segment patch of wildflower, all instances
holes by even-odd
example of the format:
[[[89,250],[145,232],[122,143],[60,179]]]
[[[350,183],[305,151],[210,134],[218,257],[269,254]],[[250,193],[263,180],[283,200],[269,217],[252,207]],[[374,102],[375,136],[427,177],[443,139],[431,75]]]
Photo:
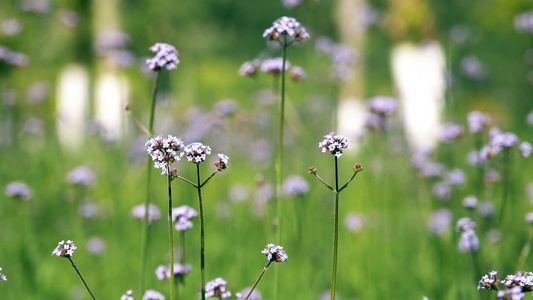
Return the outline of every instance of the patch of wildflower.
[[[342,156],[343,149],[347,149],[350,147],[348,138],[344,137],[345,136],[335,134],[335,132],[331,132],[330,134],[323,136],[326,138],[321,142],[319,143],[318,147],[322,148],[323,153],[329,152],[338,158]]]
[[[231,296],[231,292],[230,291],[226,291],[226,286],[227,282],[222,278],[221,279],[220,277],[206,283],[205,288],[205,296],[206,298],[211,297],[217,297],[226,298]]]
[[[228,162],[229,158],[227,155],[219,153],[218,156],[219,159],[213,164],[217,167],[218,172],[219,171],[221,171],[227,168],[228,166]]]
[[[161,213],[158,207],[154,204],[150,203],[148,207],[148,223],[150,224],[154,221],[159,219],[161,217]],[[131,211],[131,213],[133,217],[142,221],[145,218],[146,214],[145,204],[141,204],[134,206]]]
[[[485,113],[479,112],[481,111],[471,111],[467,116],[467,121],[470,134],[471,133],[478,133],[482,131],[485,126],[489,124],[491,119],[489,115]]]
[[[77,248],[74,243],[73,241],[69,240],[68,239],[66,243],[63,239],[61,242],[59,242],[57,247],[53,250],[52,255],[55,255],[59,257],[71,257]]]
[[[174,222],[176,222],[175,228],[178,230],[183,231],[193,227],[193,223],[191,221],[192,218],[198,215],[198,212],[192,208],[186,205],[182,205],[182,206],[175,208],[172,209],[172,218]]]
[[[269,261],[282,262],[286,262],[288,258],[288,256],[283,249],[283,247],[281,246],[276,245],[272,243],[268,243],[270,244],[267,244],[265,249],[260,252],[267,256],[267,260]]]
[[[179,65],[178,52],[174,46],[164,43],[156,43],[155,45],[149,48],[155,55],[154,57],[146,60],[146,62],[151,70],[159,70],[164,67],[165,67],[169,70],[177,68],[178,63]]]
[[[532,33],[533,35],[533,10],[529,11],[527,11],[523,13],[519,14],[514,17],[514,25],[516,30],[521,32],[525,32]]]
[[[498,284],[500,283],[500,279],[497,278],[497,271],[492,271],[487,274],[482,276],[481,280],[479,281],[477,289],[493,289],[498,290]]]
[[[441,126],[438,133],[437,138],[440,142],[445,143],[450,143],[457,139],[463,135],[463,126],[455,123],[449,122],[442,125]]]
[[[127,290],[126,294],[123,294],[120,299],[121,300],[134,300],[134,297],[132,296],[133,292],[132,290]]]
[[[164,295],[159,292],[152,289],[150,289],[145,292],[142,298],[142,300],[165,300],[165,299]]]
[[[263,299],[262,294],[257,290],[253,290],[253,292],[251,287],[247,287],[245,288],[239,292],[238,292],[234,295],[238,298],[236,299],[239,300],[245,299],[246,295],[249,295],[247,299],[250,300],[261,300]]]
[[[14,181],[6,185],[4,189],[4,193],[6,196],[20,199],[27,200],[31,198],[32,194],[32,192],[28,185],[20,181]]]
[[[7,281],[7,279],[6,275],[1,272],[2,271],[2,267],[0,267],[0,280]]]
[[[179,161],[181,154],[178,152],[183,149],[184,145],[182,141],[178,138],[171,135],[168,135],[166,139],[161,136],[163,135],[157,135],[159,136],[150,139],[146,142],[147,152],[150,156],[154,162],[154,167],[158,169],[162,169],[161,175],[167,175],[167,166],[176,161]]]
[[[190,161],[194,163],[198,163],[206,160],[207,155],[211,155],[211,148],[208,146],[198,142],[194,142],[184,147],[183,152],[186,157],[188,161]]]
[[[295,41],[299,42],[304,40],[310,38],[310,36],[305,29],[295,18],[284,16],[273,22],[273,26],[265,30],[263,34],[263,38],[267,38],[271,40],[279,40],[280,35],[284,35],[291,38],[291,41]]]
[[[174,263],[174,276],[177,277],[182,277],[186,275],[191,272],[192,268],[189,264],[184,264]],[[155,273],[158,279],[162,280],[170,278],[171,274],[170,266],[168,265],[161,265],[156,268]]]

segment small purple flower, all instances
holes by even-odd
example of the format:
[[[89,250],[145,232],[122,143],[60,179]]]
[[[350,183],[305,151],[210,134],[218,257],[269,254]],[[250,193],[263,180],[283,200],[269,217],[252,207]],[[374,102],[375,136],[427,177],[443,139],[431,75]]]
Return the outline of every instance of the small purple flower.
[[[531,155],[532,148],[531,144],[527,142],[522,142],[519,147],[520,154],[524,157],[529,157],[530,153]]]
[[[150,203],[148,207],[148,223],[150,224],[155,220],[159,219],[161,217],[161,213],[158,207],[154,204]],[[146,215],[145,204],[140,204],[135,206],[134,206],[131,211],[132,216],[137,219],[144,220],[144,219]]]
[[[478,200],[477,199],[475,196],[471,195],[463,199],[462,204],[465,208],[475,208],[477,205]]]
[[[449,122],[442,125],[441,126],[438,133],[437,139],[441,142],[446,143],[450,143],[457,139],[463,135],[463,126],[455,123]]]
[[[467,120],[469,128],[469,132],[472,133],[477,133],[481,132],[486,125],[490,122],[490,117],[488,114],[477,111],[472,111],[467,115]]]
[[[529,11],[527,11],[523,13],[516,15],[514,19],[514,25],[516,30],[522,32],[528,32],[533,34],[533,10]]]
[[[296,81],[302,81],[306,79],[307,75],[303,68],[302,68],[298,66],[294,66],[290,69],[289,73],[291,78]]]
[[[87,186],[91,186],[94,184],[96,177],[95,173],[87,166],[79,166],[74,169],[67,174],[66,178],[67,182],[68,182],[74,185]]]
[[[123,294],[120,299],[121,300],[134,300],[134,297],[132,296],[133,292],[132,290],[127,290],[126,294]]]
[[[286,262],[288,258],[288,256],[283,249],[283,247],[271,243],[266,245],[266,248],[260,252],[264,254],[267,256],[267,260],[269,261],[282,262]]]
[[[1,272],[2,270],[1,266],[0,268],[0,280],[7,281],[7,279],[6,275]]]
[[[29,186],[23,182],[19,181],[13,181],[15,182],[11,182],[5,186],[4,190],[4,194],[9,197],[25,200],[27,200],[31,198],[32,194],[32,192]]]
[[[183,150],[183,142],[178,138],[170,135],[165,139],[161,135],[150,139],[146,142],[147,152],[150,156],[154,162],[154,167],[158,169],[162,169],[161,175],[167,175],[167,166],[176,161],[179,161],[181,155],[178,151]]]
[[[380,115],[389,116],[396,112],[398,108],[398,102],[395,98],[384,96],[377,96],[367,100],[368,105],[371,111],[376,114]]]
[[[144,294],[142,298],[142,300],[165,300],[165,299],[164,295],[159,292],[152,289],[148,289]]]
[[[436,235],[441,236],[450,228],[453,216],[452,212],[448,209],[439,209],[431,214],[428,219],[427,222],[430,231]]]
[[[302,176],[298,175],[291,175],[287,177],[282,185],[282,194],[289,197],[293,197],[299,195],[306,194],[309,190],[309,185],[308,183]]]
[[[205,296],[206,298],[211,297],[217,297],[226,298],[231,296],[231,292],[230,291],[226,291],[226,287],[227,281],[220,277],[206,283],[205,288]]]
[[[156,55],[154,57],[146,60],[146,62],[151,70],[159,70],[163,67],[165,67],[169,70],[177,68],[178,63],[179,65],[178,52],[174,46],[164,43],[157,43],[149,49]]]
[[[221,171],[227,168],[228,166],[228,162],[229,158],[227,155],[220,153],[218,153],[218,161],[217,161],[214,163],[217,168],[218,171]]]
[[[465,180],[465,175],[463,171],[457,168],[447,172],[446,177],[446,182],[451,185],[454,186],[456,186],[464,184]]]
[[[343,149],[347,149],[350,148],[348,138],[344,137],[345,136],[335,134],[335,132],[331,132],[330,134],[323,136],[326,138],[321,142],[319,143],[318,147],[322,148],[323,153],[329,152],[338,158],[342,156]]]
[[[263,38],[268,38],[271,40],[278,40],[281,34],[291,38],[291,40],[297,41],[299,42],[304,40],[310,38],[310,36],[305,29],[296,19],[289,17],[284,16],[273,22],[273,26],[265,30],[263,34]]]
[[[433,185],[432,190],[433,195],[442,200],[447,200],[450,198],[451,194],[451,189],[450,185],[446,182],[438,182]]]
[[[175,228],[178,230],[183,231],[193,227],[193,225],[191,221],[192,218],[198,215],[197,211],[190,207],[186,205],[182,205],[182,206],[175,208],[172,209],[172,218],[174,222],[176,222]]]
[[[208,146],[198,142],[194,142],[186,146],[185,147],[183,151],[188,161],[190,161],[194,163],[198,163],[206,160],[207,155],[211,155],[211,148]]]
[[[514,133],[508,132],[499,132],[492,135],[489,142],[492,150],[494,154],[499,152],[503,149],[508,148],[510,148],[514,146],[518,143],[518,138]]]
[[[488,275],[484,275],[481,279],[478,284],[478,290],[481,289],[498,289],[498,285],[500,281],[496,276],[497,275],[497,271],[490,271]]]
[[[240,76],[250,76],[254,75],[258,72],[260,63],[259,62],[258,60],[254,60],[252,61],[247,61],[242,64],[238,72]]]
[[[66,243],[63,239],[61,242],[59,242],[57,247],[53,250],[52,255],[55,255],[59,257],[71,257],[76,249],[78,248],[75,246],[73,241],[69,240]]]
[[[275,57],[277,58],[268,58],[263,61],[260,66],[260,70],[265,73],[275,74],[274,75],[282,73],[283,58],[279,57]],[[289,61],[285,60],[285,70],[289,69],[291,65]]]
[[[186,275],[191,272],[192,268],[189,264],[184,264],[174,263],[174,276],[177,277],[182,277]],[[156,268],[155,273],[158,279],[162,280],[170,278],[170,266],[168,265],[161,265]]]

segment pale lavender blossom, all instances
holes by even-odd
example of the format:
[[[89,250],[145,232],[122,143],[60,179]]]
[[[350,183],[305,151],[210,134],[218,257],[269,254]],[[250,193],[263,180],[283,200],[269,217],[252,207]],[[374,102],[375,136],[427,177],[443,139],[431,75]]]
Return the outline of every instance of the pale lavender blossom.
[[[96,179],[96,176],[94,172],[87,166],[79,166],[69,172],[66,176],[66,181],[71,184],[75,185],[84,186],[93,186]]]
[[[533,10],[530,10],[517,15],[514,18],[514,25],[516,30],[520,32],[524,32],[533,33]]]
[[[159,219],[161,217],[161,213],[158,207],[154,204],[150,203],[148,207],[148,223],[150,224],[154,221]],[[131,211],[132,216],[137,219],[144,220],[146,213],[145,204],[141,204],[134,206]]]
[[[398,102],[396,98],[385,96],[377,96],[366,100],[366,101],[370,110],[374,113],[380,115],[389,116],[398,110]]]
[[[292,8],[297,6],[301,4],[302,2],[302,0],[282,0],[282,4],[286,7],[288,8]]]
[[[89,252],[94,255],[98,255],[102,253],[105,249],[106,247],[105,243],[102,238],[98,237],[92,237],[87,241],[86,246]]]
[[[195,163],[199,163],[206,160],[207,155],[211,155],[211,148],[208,146],[198,142],[194,142],[184,147],[183,152],[186,157],[188,161]]]
[[[284,16],[273,22],[273,26],[265,30],[263,34],[263,38],[268,38],[271,40],[279,40],[280,35],[281,35],[291,39],[286,42],[298,41],[299,42],[304,40],[310,38],[310,36],[305,29],[295,18]]]
[[[14,18],[3,21],[0,26],[2,31],[4,35],[9,36],[14,36],[18,34],[22,29],[22,26],[19,20],[15,18]]]
[[[180,231],[184,231],[188,229],[193,227],[193,223],[191,221],[192,218],[198,215],[198,212],[192,208],[186,205],[182,205],[182,206],[175,208],[172,209],[172,221],[176,223],[175,228]]]
[[[105,31],[99,34],[97,38],[94,46],[96,54],[100,56],[103,56],[118,48],[122,48],[127,46],[131,40],[130,36],[126,33],[118,30],[111,30],[109,31]]]
[[[456,230],[462,232],[469,231],[473,230],[476,226],[476,223],[469,218],[465,217],[458,220],[456,226]]]
[[[309,190],[309,184],[302,176],[298,175],[289,175],[285,180],[282,185],[282,194],[289,197],[292,197],[304,194],[308,192]]]
[[[478,167],[483,165],[483,164],[487,159],[489,155],[488,155],[490,151],[490,147],[489,146],[485,146],[479,151],[474,150],[468,153],[467,158],[468,163],[473,166]]]
[[[71,257],[77,248],[74,243],[73,241],[69,240],[68,239],[66,243],[63,239],[62,241],[58,243],[57,247],[53,250],[52,255],[55,255],[59,257]]]
[[[144,294],[142,298],[142,300],[165,300],[165,299],[164,295],[159,292],[152,289],[148,289]]]
[[[446,173],[445,177],[448,184],[454,186],[458,186],[464,184],[465,180],[465,175],[463,171],[457,168],[454,168]]]
[[[533,110],[529,112],[526,118],[526,120],[528,124],[533,126]]]
[[[335,134],[335,132],[332,132],[327,135],[323,136],[326,138],[321,142],[319,143],[318,147],[321,148],[323,153],[329,152],[330,153],[338,158],[342,156],[343,149],[347,149],[350,148],[348,138],[344,137],[345,136]]]
[[[218,158],[218,159],[214,164],[217,168],[218,171],[221,171],[227,168],[228,166],[229,157],[227,155],[220,153],[217,154]]]
[[[471,133],[477,133],[481,132],[486,125],[490,123],[490,115],[483,113],[479,111],[471,111],[467,116],[467,120],[470,134]]]
[[[84,218],[92,218],[96,217],[99,213],[99,209],[97,205],[94,202],[90,201],[85,201],[79,206],[78,211],[79,215]]]
[[[446,182],[438,182],[433,185],[432,190],[433,195],[442,200],[448,200],[451,196],[451,189],[450,185]]]
[[[490,216],[494,213],[494,204],[491,202],[487,200],[480,202],[478,206],[478,210],[481,217],[486,218]]]
[[[132,290],[127,290],[126,294],[123,294],[120,299],[121,300],[134,300],[134,297],[132,296],[133,292]]]
[[[32,12],[40,14],[44,14],[48,12],[50,7],[50,5],[49,0],[23,0],[21,3],[21,9],[24,11],[28,12]]]
[[[485,67],[476,57],[472,56],[464,57],[461,61],[461,69],[463,73],[466,77],[470,79],[479,81],[484,80],[487,76],[487,72]]]
[[[250,289],[251,291],[252,287],[245,287],[244,289],[239,292],[237,292],[235,296],[236,296],[238,300],[244,299],[250,292]],[[262,294],[256,289],[255,288],[248,298],[248,300],[262,300]]]
[[[463,207],[468,208],[475,208],[477,205],[478,200],[477,199],[475,196],[471,195],[466,197],[465,197],[462,202]]]
[[[149,49],[156,55],[154,57],[146,60],[146,62],[151,70],[159,70],[166,66],[167,70],[176,69],[180,61],[178,58],[179,53],[174,46],[164,43],[157,43]]]
[[[206,283],[205,286],[205,296],[206,298],[211,297],[215,297],[226,298],[231,296],[231,292],[230,291],[226,291],[226,287],[227,281],[226,281],[222,278],[219,277],[215,279]]]
[[[283,247],[272,243],[268,243],[270,244],[267,244],[265,249],[260,252],[267,256],[267,260],[269,261],[282,262],[286,262],[288,258],[288,256],[283,249]]]
[[[106,55],[107,61],[110,65],[120,67],[129,67],[133,65],[135,61],[135,57],[132,51],[120,49],[118,50],[113,50],[107,53]]]
[[[439,209],[433,212],[428,218],[427,223],[430,231],[436,235],[441,236],[448,231],[451,226],[453,216],[452,212],[448,209]]]
[[[500,180],[500,175],[497,171],[493,169],[489,169],[484,173],[483,178],[484,182],[488,184],[496,182]]]
[[[533,224],[533,210],[532,212],[528,212],[525,216],[526,221],[531,224]]]
[[[507,290],[499,290],[497,293],[497,297],[506,299],[517,300],[524,299],[522,298],[526,295],[523,291],[523,287],[519,286],[515,286]]]
[[[4,194],[9,197],[25,200],[29,200],[32,196],[32,192],[29,186],[23,182],[19,181],[15,181],[7,184],[4,189]]]
[[[422,149],[418,150],[412,154],[410,160],[411,164],[414,168],[419,169],[423,167],[428,161],[429,163],[429,156],[431,155],[432,151],[431,149]]]
[[[4,62],[7,64],[12,65],[18,67],[25,67],[29,62],[27,55],[17,52],[11,50],[7,47],[0,45],[0,62]]]
[[[182,277],[186,275],[191,272],[192,268],[189,264],[184,264],[174,263],[174,277]],[[168,265],[161,265],[156,268],[155,273],[158,279],[162,280],[170,278],[171,274],[170,266]]]
[[[436,162],[426,161],[428,162],[423,163],[421,167],[420,166],[420,171],[423,177],[428,178],[435,178],[443,175],[445,171],[445,167],[443,164]]]
[[[492,271],[487,274],[482,276],[482,277],[479,282],[478,285],[477,289],[498,289],[498,285],[500,281],[497,277],[497,271]]]
[[[147,152],[150,156],[154,162],[154,167],[158,169],[162,169],[161,175],[167,175],[167,167],[169,168],[170,164],[176,161],[179,161],[181,155],[178,151],[182,150],[184,146],[183,142],[178,138],[171,135],[168,135],[166,139],[161,136],[163,135],[158,135],[157,137],[149,139],[145,145],[147,148]]]
[[[289,73],[290,77],[296,81],[302,81],[306,79],[307,75],[307,74],[304,70],[304,69],[298,66],[292,66],[294,67],[290,68]]]
[[[345,218],[345,224],[346,228],[353,232],[359,232],[363,227],[366,222],[366,218],[364,215],[355,213],[348,213],[346,217]]]
[[[518,143],[518,138],[514,133],[508,132],[499,132],[492,135],[489,142],[491,147],[491,150],[493,155],[499,152],[504,149],[510,148],[514,146]]]
[[[370,113],[367,113],[364,123],[365,128],[378,131],[383,129],[381,127],[382,124],[380,116],[374,113]]]
[[[437,138],[440,142],[445,143],[450,143],[462,136],[464,131],[463,126],[455,123],[449,122],[448,123],[442,124],[438,131]]]
[[[531,155],[532,148],[531,144],[527,142],[522,142],[519,147],[519,149],[521,156],[525,157],[529,157],[530,153]]]
[[[256,74],[259,70],[260,63],[259,60],[256,59],[252,61],[247,61],[242,64],[238,72],[240,76],[251,76]]]
[[[473,252],[478,250],[479,248],[479,239],[473,230],[469,230],[471,231],[463,231],[461,234],[460,241],[459,239],[458,247],[459,251],[464,253],[467,252]]]
[[[224,117],[225,116],[231,116],[235,114],[238,110],[238,104],[235,100],[231,99],[225,99],[218,101],[215,105],[214,110],[218,116]]]
[[[2,267],[0,267],[0,280],[7,281],[7,279],[6,275],[1,272],[2,271]]]
[[[281,73],[283,65],[283,58],[279,57],[275,57],[277,58],[268,58],[264,60],[263,61],[260,66],[260,70],[265,73],[268,73],[276,75]],[[285,60],[285,70],[289,69],[291,65],[289,61]]]

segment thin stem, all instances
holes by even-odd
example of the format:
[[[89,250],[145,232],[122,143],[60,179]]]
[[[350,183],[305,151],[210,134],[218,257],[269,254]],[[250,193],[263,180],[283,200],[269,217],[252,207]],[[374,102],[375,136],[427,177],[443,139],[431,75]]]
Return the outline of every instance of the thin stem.
[[[177,176],[176,178],[181,180],[191,185],[196,188],[198,188],[198,186],[189,180],[180,176]]]
[[[329,189],[335,191],[333,187],[332,187],[328,184],[320,177],[318,175],[315,171],[313,174],[321,183],[322,183]]]
[[[129,109],[127,111],[128,114],[135,123],[143,133],[147,135],[147,136],[151,136],[151,134],[149,130],[142,124],[142,122],[137,119]]]
[[[200,186],[200,188],[204,186],[213,176],[217,174],[218,170],[215,170]]]
[[[79,276],[87,290],[93,299],[96,300],[96,298],[93,294],[83,277],[79,271],[76,265],[69,256],[64,256],[68,258],[71,263],[72,266],[75,270]]]
[[[516,268],[516,270],[522,270],[522,268],[524,265],[529,255],[531,247],[531,244],[533,240],[533,226],[530,226],[529,235],[527,242],[524,244],[523,248],[519,257],[518,264]]]
[[[148,129],[150,133],[150,136],[153,135],[153,126],[154,120],[156,99],[159,81],[161,72],[160,70],[156,70],[156,75],[152,96],[152,102],[150,114],[149,125]]]
[[[174,271],[174,252],[173,248],[174,240],[174,233],[172,223],[172,191],[171,187],[172,175],[170,171],[170,167],[171,166],[167,165],[167,175],[168,197],[168,218],[169,240],[170,262],[170,299],[174,299],[174,289],[175,283],[174,285],[175,280]]]
[[[197,173],[197,185],[199,209],[200,227],[200,256],[201,278],[201,300],[205,300],[205,264],[204,260],[205,246],[204,219],[204,215],[202,199],[201,188],[201,181],[199,163],[196,163]]]
[[[332,276],[331,285],[331,300],[335,300],[336,284],[337,265],[338,245],[338,212],[339,200],[338,177],[338,159],[335,155],[334,159],[335,165],[335,179],[334,202],[334,237],[333,260]]]
[[[500,230],[502,234],[504,234],[503,230],[505,225],[503,224],[505,217],[505,213],[508,200],[508,196],[510,179],[510,169],[509,148],[504,148],[502,153],[503,157],[503,165],[502,176],[503,180],[502,197],[502,201],[500,209]]]
[[[355,172],[354,173],[347,183],[346,183],[338,190],[339,194],[343,189],[347,187],[350,182],[353,181],[353,180],[357,174],[359,172],[357,171]]]
[[[272,262],[272,260],[268,262],[263,269],[258,278],[255,282],[248,294],[245,298],[245,300],[246,300],[250,297],[252,293],[255,289],[257,285],[261,279],[262,277],[265,273]]]

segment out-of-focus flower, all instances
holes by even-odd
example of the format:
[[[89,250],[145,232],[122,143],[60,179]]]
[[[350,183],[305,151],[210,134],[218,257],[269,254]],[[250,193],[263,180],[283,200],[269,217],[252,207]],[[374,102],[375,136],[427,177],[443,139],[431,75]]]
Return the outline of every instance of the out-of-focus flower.
[[[244,299],[244,297],[250,293],[251,287],[247,287],[245,288],[239,292],[237,292],[235,296],[236,296],[238,300],[240,300]],[[261,300],[263,299],[261,293],[256,289],[254,289],[254,290],[248,298],[248,300]]]
[[[282,0],[282,4],[286,7],[288,8],[292,8],[297,6],[301,4],[302,0]]]
[[[296,81],[302,81],[306,79],[307,75],[303,68],[302,68],[298,66],[294,66],[289,70],[290,77]]]
[[[494,206],[492,202],[486,200],[486,201],[479,202],[478,209],[480,216],[486,218],[492,215],[494,211]]]
[[[441,142],[446,143],[450,143],[457,139],[463,135],[463,126],[455,123],[450,122],[443,124],[439,129],[437,139]]]
[[[74,169],[67,174],[66,179],[67,182],[74,185],[87,186],[91,186],[94,184],[96,177],[95,173],[87,166],[79,166]]]
[[[461,61],[461,69],[463,74],[468,78],[474,80],[480,81],[484,80],[487,76],[487,72],[485,67],[476,57],[472,56],[464,57]]]
[[[182,206],[175,208],[172,209],[172,221],[176,223],[175,228],[178,230],[183,231],[193,227],[193,225],[191,221],[192,218],[198,215],[198,212],[192,208],[186,205],[182,205]]]
[[[456,226],[456,230],[459,231],[463,232],[471,230],[476,227],[476,223],[469,218],[467,218],[466,217],[458,220]]]
[[[428,218],[427,223],[430,231],[436,235],[441,236],[450,228],[453,216],[452,212],[448,209],[439,209],[432,213]]]
[[[258,59],[251,61],[247,61],[242,64],[238,72],[240,76],[251,76],[256,74],[259,70],[260,63]]]
[[[61,242],[59,242],[57,247],[53,250],[52,255],[55,255],[59,257],[71,257],[77,248],[74,244],[74,242],[68,239],[66,243],[63,239]]]
[[[496,182],[500,180],[500,175],[497,171],[493,169],[490,169],[486,171],[483,176],[483,179],[486,184],[490,184]]]
[[[21,8],[23,11],[30,12],[34,12],[40,14],[44,14],[48,12],[50,7],[50,5],[49,0],[25,0],[21,2]]]
[[[518,138],[514,133],[508,132],[499,132],[492,135],[489,142],[491,147],[491,154],[493,155],[499,152],[503,149],[510,148],[514,146],[518,143]]]
[[[334,80],[344,82],[353,77],[353,71],[352,67],[355,66],[359,58],[359,54],[356,49],[346,44],[336,44],[331,38],[324,36],[317,38],[315,45],[316,50],[325,54],[332,60],[331,75]]]
[[[218,171],[221,171],[227,168],[228,166],[228,162],[229,158],[227,155],[219,153],[218,155],[218,159],[214,164],[217,168]]]
[[[446,182],[438,182],[433,185],[432,190],[433,195],[442,200],[447,200],[450,198],[451,194],[451,189],[450,185]]]
[[[211,297],[217,297],[226,298],[231,296],[231,292],[230,291],[226,291],[226,286],[227,282],[222,278],[221,279],[220,277],[206,283],[205,288],[205,296],[206,298]]]
[[[215,113],[219,116],[231,116],[235,114],[238,110],[238,104],[235,100],[231,99],[225,99],[218,101],[215,105],[214,109]]]
[[[80,16],[75,12],[71,10],[67,10],[63,12],[60,19],[61,19],[62,24],[70,28],[74,28],[79,24],[80,20]]]
[[[106,246],[102,238],[98,237],[91,237],[87,242],[86,246],[89,252],[94,255],[98,255],[102,253],[105,249]]]
[[[151,224],[154,220],[158,220],[161,216],[161,212],[157,206],[151,203],[150,203],[148,207],[148,223]],[[140,204],[135,206],[134,206],[131,211],[132,216],[137,219],[144,220],[145,214],[146,216],[145,204]]]
[[[515,286],[507,290],[500,290],[497,292],[497,296],[504,299],[520,300],[521,299],[526,295],[523,291],[524,288],[521,286]]]
[[[451,170],[446,173],[446,181],[449,185],[456,186],[464,184],[465,180],[465,175],[463,171],[457,168]]]
[[[4,189],[4,193],[6,196],[24,200],[27,200],[31,198],[32,194],[32,192],[29,186],[23,182],[19,181],[15,181],[7,184]]]
[[[532,148],[531,144],[527,142],[522,142],[519,147],[520,154],[524,157],[529,157],[530,153],[531,155]]]
[[[477,205],[478,200],[477,199],[475,196],[471,195],[466,197],[465,197],[462,202],[462,205],[466,208],[475,208]]]
[[[533,33],[533,10],[529,11],[527,11],[523,13],[519,14],[514,17],[514,25],[516,30],[520,32],[526,32]]]
[[[36,104],[42,102],[48,96],[49,90],[49,84],[45,82],[35,82],[27,88],[26,92],[27,98],[28,103],[32,104]]]
[[[162,169],[161,175],[167,175],[167,166],[176,161],[180,161],[180,155],[179,151],[183,149],[183,142],[178,138],[170,135],[165,139],[161,135],[150,139],[146,142],[147,152],[151,157],[154,162],[154,167],[158,169]]]
[[[363,227],[366,221],[366,219],[364,215],[355,213],[349,213],[345,218],[345,225],[350,231],[355,232],[359,232]]]
[[[148,289],[144,294],[142,298],[142,300],[165,300],[165,299],[164,295],[159,292],[152,289]]]
[[[123,294],[120,299],[121,300],[134,300],[134,297],[132,296],[133,292],[132,290],[127,290],[126,294]]]
[[[460,252],[470,252],[477,251],[479,248],[479,239],[473,230],[469,230],[471,231],[465,231],[461,233],[461,237],[458,244],[458,248]]]
[[[443,175],[444,171],[445,171],[445,167],[443,164],[435,162],[428,161],[424,163],[423,163],[421,167],[420,168],[421,175],[426,178],[435,178]]]
[[[526,120],[528,124],[533,126],[533,110],[530,112],[529,112],[526,118]]]
[[[263,61],[260,66],[260,70],[265,73],[268,73],[276,75],[281,73],[283,64],[283,58],[279,57],[275,57],[277,58],[268,58],[264,60]],[[289,69],[291,65],[289,61],[285,60],[285,70]]]
[[[184,264],[174,263],[174,276],[177,277],[182,277],[188,274],[192,269],[192,267],[188,264]],[[170,278],[170,274],[171,270],[169,265],[159,265],[155,271],[156,277],[160,280],[162,280]]]
[[[290,38],[289,42],[295,41],[299,42],[304,40],[310,38],[310,36],[305,29],[296,19],[289,17],[284,16],[274,21],[272,26],[264,31],[263,36],[264,38],[268,38],[271,40],[279,40],[280,35]]]
[[[4,62],[7,64],[12,65],[18,67],[24,67],[29,63],[29,59],[28,58],[25,54],[13,51],[6,47],[2,45],[0,45],[0,62]]]
[[[88,201],[84,201],[84,203],[80,205],[79,209],[78,210],[79,215],[83,217],[84,218],[92,218],[97,216],[99,212],[99,208],[98,207],[94,202]]]
[[[528,212],[525,216],[526,221],[531,224],[533,224],[533,212]]]
[[[7,279],[6,275],[1,272],[2,271],[2,267],[0,267],[0,280],[7,281]]]
[[[154,57],[146,60],[146,62],[151,70],[159,70],[166,66],[167,70],[176,69],[180,61],[178,58],[178,52],[174,46],[164,43],[157,43],[149,49],[156,55]]]
[[[266,245],[266,248],[260,252],[264,254],[267,256],[267,260],[269,261],[282,262],[286,262],[288,258],[288,256],[283,249],[283,247],[271,243]]]
[[[118,48],[122,48],[127,46],[131,40],[130,36],[126,33],[121,31],[115,30],[111,30],[109,31],[105,31],[99,34],[96,40],[94,48],[97,55],[103,56]]]
[[[11,18],[13,19],[9,19],[2,22],[0,27],[1,27],[3,34],[7,36],[12,36],[16,35],[22,30],[22,26],[20,22],[15,18]]]
[[[282,194],[289,197],[293,197],[299,195],[307,193],[309,190],[309,185],[308,183],[302,176],[298,175],[291,175],[287,177],[282,185]]]
[[[467,116],[467,120],[469,128],[469,132],[472,133],[478,133],[482,131],[484,127],[490,123],[490,115],[483,113],[479,111],[471,111]]]
[[[194,163],[199,163],[206,160],[207,155],[211,155],[211,148],[208,146],[198,142],[194,142],[186,146],[185,147],[183,151],[188,161],[190,161]]]
[[[376,96],[365,101],[369,104],[368,105],[369,109],[374,113],[380,115],[389,116],[396,112],[398,108],[398,102],[395,98],[384,96]]]
[[[327,135],[323,136],[326,138],[321,142],[319,143],[318,147],[321,148],[323,153],[329,152],[330,153],[338,158],[342,156],[343,149],[347,149],[350,148],[348,138],[344,137],[345,136],[335,134],[335,132],[332,132]]]

